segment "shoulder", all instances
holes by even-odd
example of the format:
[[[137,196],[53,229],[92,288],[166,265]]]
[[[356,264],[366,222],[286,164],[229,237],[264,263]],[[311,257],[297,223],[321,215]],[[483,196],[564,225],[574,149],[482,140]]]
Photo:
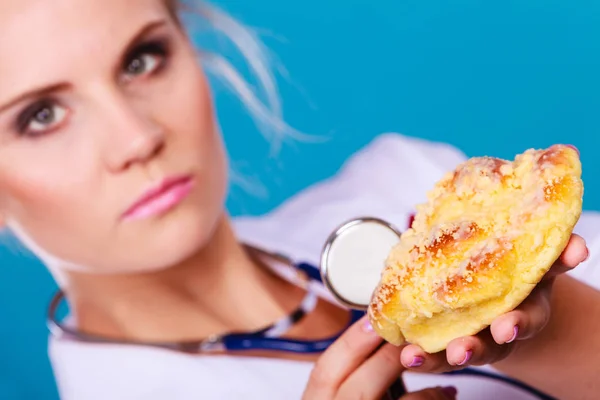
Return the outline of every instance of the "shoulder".
[[[415,204],[424,201],[427,193],[436,181],[467,158],[460,150],[448,144],[419,139],[394,133],[385,133],[378,136],[346,160],[335,175],[309,186],[289,199],[266,215],[237,217],[234,221],[239,237],[248,243],[289,252],[308,261],[313,261],[330,232],[338,226],[350,219],[362,216],[369,216],[382,218],[404,229]]]

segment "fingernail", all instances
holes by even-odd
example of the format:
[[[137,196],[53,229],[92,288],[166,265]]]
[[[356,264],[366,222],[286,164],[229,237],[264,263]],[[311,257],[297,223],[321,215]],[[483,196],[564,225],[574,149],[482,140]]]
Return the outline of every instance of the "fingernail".
[[[371,324],[369,319],[368,318],[364,320],[363,326],[363,330],[368,333],[370,333],[374,332],[374,330]]]
[[[449,387],[443,387],[439,390],[444,394],[444,396],[450,400],[454,400],[457,398],[457,394],[458,392],[456,388],[452,386],[447,386]]]
[[[423,365],[425,360],[424,357],[419,356],[415,356],[412,361],[408,366],[409,368],[413,368],[422,366]]]
[[[586,246],[586,255],[583,261],[581,262],[584,262],[588,260],[590,256],[590,253],[588,248]]]
[[[519,332],[519,329],[518,325],[515,325],[513,329],[513,336],[505,343],[510,343],[516,340],[517,337]]]
[[[580,153],[580,152],[576,146],[572,145],[571,146],[570,144],[566,146],[569,147],[576,151],[579,155]]]
[[[468,363],[470,360],[473,354],[473,352],[474,351],[470,350],[466,352],[465,355],[464,359],[457,365],[462,366]]]

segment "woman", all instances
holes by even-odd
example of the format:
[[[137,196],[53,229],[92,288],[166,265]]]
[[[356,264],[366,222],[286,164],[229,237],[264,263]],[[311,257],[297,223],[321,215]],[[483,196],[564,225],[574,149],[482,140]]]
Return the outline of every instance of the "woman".
[[[56,0],[51,2],[9,0],[2,2],[0,50],[0,168],[0,221],[46,263],[64,292],[71,311],[67,327],[74,334],[52,336],[50,353],[62,399],[304,398],[309,399],[381,398],[398,375],[403,374],[410,393],[401,399],[455,399],[457,386],[460,399],[533,399],[529,385],[561,399],[584,399],[596,397],[600,339],[588,335],[598,322],[586,316],[600,310],[600,293],[580,280],[599,286],[600,278],[592,268],[594,259],[564,275],[587,258],[589,252],[582,237],[576,234],[546,280],[520,308],[497,319],[488,330],[475,337],[456,339],[443,354],[426,354],[415,345],[399,348],[382,344],[363,318],[346,330],[350,314],[320,291],[316,303],[286,272],[285,266],[253,254],[246,245],[272,249],[315,265],[321,245],[332,228],[352,217],[369,213],[403,225],[435,180],[465,157],[448,146],[385,134],[350,160],[338,176],[304,191],[267,216],[230,221],[224,209],[227,181],[227,164],[205,75],[181,21],[183,3],[164,0]],[[222,59],[200,54],[200,62],[226,76],[262,122],[270,124],[278,134],[287,128],[277,117],[278,106],[256,42],[231,20],[200,3],[199,15],[240,42],[267,91],[268,108],[259,103]],[[339,338],[325,351],[307,353],[272,351],[212,351],[207,340],[202,350],[177,345],[232,332],[254,332],[270,325],[280,320],[268,334],[304,340],[309,344],[323,338]],[[432,374],[463,369],[470,365],[503,371],[501,379]],[[598,214],[585,213],[577,230],[593,245],[598,246]],[[284,318],[303,304],[304,318]],[[506,376],[516,377],[528,387],[501,380]]]

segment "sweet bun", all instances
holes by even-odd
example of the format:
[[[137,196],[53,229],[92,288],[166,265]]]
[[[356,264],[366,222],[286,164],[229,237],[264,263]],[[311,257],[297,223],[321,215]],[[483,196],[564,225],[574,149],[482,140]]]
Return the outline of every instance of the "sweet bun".
[[[427,203],[419,205],[412,227],[402,234],[400,242],[391,251],[368,309],[369,318],[376,332],[392,344],[414,343],[430,353],[444,350],[449,342],[456,338],[476,334],[490,325],[495,318],[515,308],[526,298],[565,249],[582,210],[583,183],[581,179],[581,165],[578,152],[570,146],[555,145],[547,149],[527,151],[517,156],[513,162],[491,157],[471,158],[443,177],[428,194]]]

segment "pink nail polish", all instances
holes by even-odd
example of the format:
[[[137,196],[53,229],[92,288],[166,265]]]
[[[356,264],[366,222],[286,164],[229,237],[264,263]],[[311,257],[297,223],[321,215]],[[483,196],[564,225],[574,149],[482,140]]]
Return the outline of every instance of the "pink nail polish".
[[[457,365],[462,366],[468,363],[470,360],[473,354],[473,352],[472,350],[468,350],[465,354],[465,356],[463,360]]]
[[[458,391],[457,390],[456,388],[452,386],[447,386],[449,387],[442,387],[440,390],[444,395],[447,399],[452,400],[456,400]]]
[[[363,330],[366,332],[370,333],[374,332],[374,330],[368,318],[364,320],[363,326]]]
[[[422,366],[423,365],[425,360],[424,357],[419,356],[415,356],[412,361],[408,366],[409,368],[413,368]]]
[[[505,343],[511,343],[516,340],[517,337],[519,332],[519,328],[518,325],[515,325],[513,329],[513,336]]]

